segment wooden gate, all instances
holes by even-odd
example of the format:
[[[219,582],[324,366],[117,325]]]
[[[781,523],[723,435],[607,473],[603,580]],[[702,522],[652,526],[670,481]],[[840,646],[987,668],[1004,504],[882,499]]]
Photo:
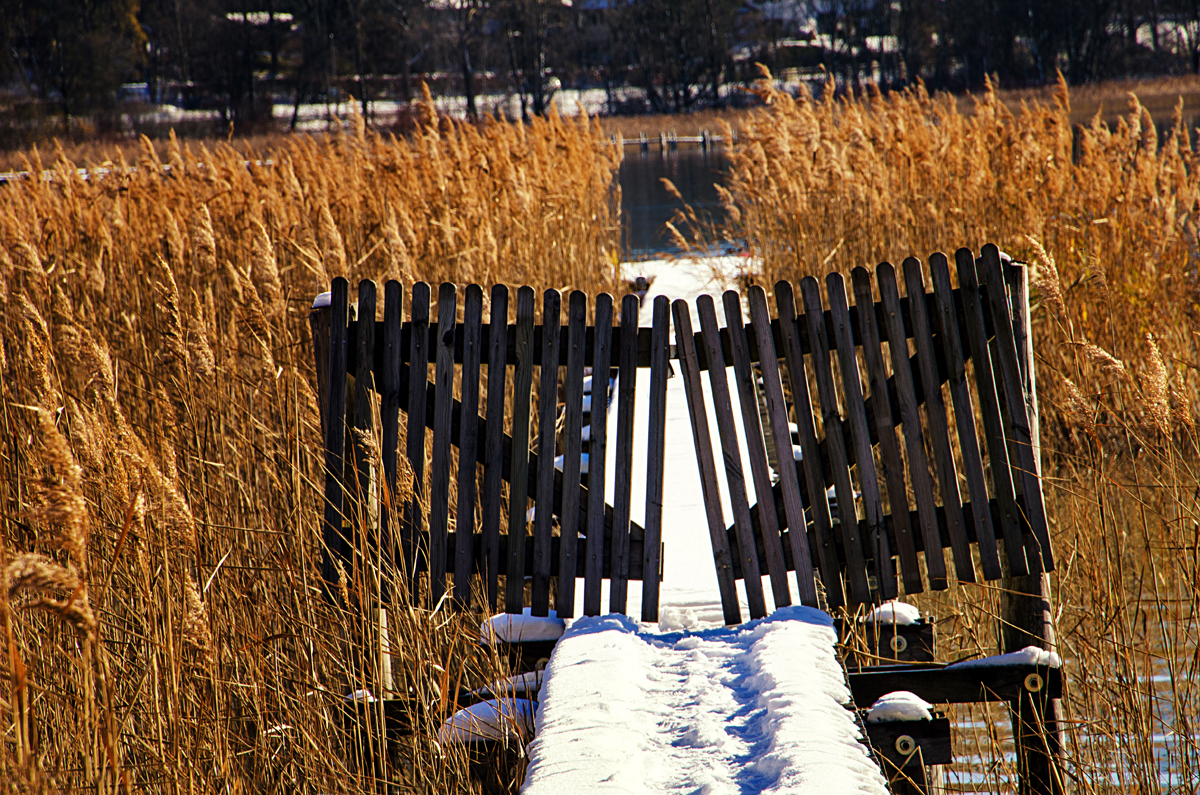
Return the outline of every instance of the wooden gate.
[[[953,288],[947,257],[936,253],[930,260],[933,289],[928,291],[922,262],[910,257],[901,267],[907,295],[902,298],[894,266],[884,262],[873,274],[859,267],[851,274],[852,306],[843,275],[828,275],[824,299],[815,277],[801,280],[799,305],[788,281],[775,285],[776,316],[772,319],[764,289],[752,286],[747,293],[750,328],[745,327],[740,294],[730,291],[723,296],[727,328],[718,328],[712,298],[698,300],[700,331],[694,334],[687,302],[674,302],[676,338],[705,494],[719,500],[715,465],[700,375],[708,370],[734,522],[726,529],[719,509],[708,513],[726,620],[740,620],[734,580],[743,578],[752,619],[767,614],[761,576],[768,575],[776,606],[790,604],[789,571],[794,571],[800,601],[816,606],[820,589],[829,608],[868,604],[929,588],[945,590],[950,580],[943,549],[950,548],[954,576],[963,583],[1051,571],[1053,564],[1035,450],[1037,412],[1028,347],[1028,313],[1020,274],[989,245],[978,262],[968,249],[956,253],[959,288]],[[757,505],[750,506],[725,367],[734,368]],[[833,486],[839,517],[835,522],[825,494]],[[774,457],[766,449],[763,422],[770,426]],[[765,419],[761,419],[756,389],[765,394]],[[773,483],[771,458],[778,468]]]
[[[403,320],[403,285],[393,280],[384,285],[382,320],[377,320],[377,290],[373,281],[360,282],[356,307],[350,307],[348,283],[334,279],[327,308],[315,307],[311,318],[325,441],[324,580],[333,589],[344,571],[365,567],[387,592],[392,572],[414,598],[426,587],[432,604],[449,595],[461,607],[471,604],[473,576],[480,575],[488,607],[500,604],[499,577],[504,574],[503,610],[519,614],[526,602],[526,579],[530,580],[532,614],[547,615],[553,581],[557,581],[556,614],[566,618],[574,613],[576,577],[584,579],[583,613],[601,613],[601,579],[610,580],[609,612],[625,612],[629,579],[643,581],[641,620],[657,621],[660,573],[663,465],[662,443],[669,347],[669,304],[663,297],[653,305],[653,328],[638,329],[639,297],[630,294],[622,300],[619,326],[613,326],[613,297],[597,296],[589,325],[587,297],[577,290],[569,295],[564,326],[560,291],[544,292],[540,324],[535,321],[535,291],[528,286],[517,289],[514,313],[507,286],[492,287],[484,323],[485,295],[480,285],[468,285],[460,308],[457,286],[442,283],[437,298],[437,320],[430,320],[431,288],[423,282],[411,286],[409,319]],[[651,370],[645,528],[630,521],[636,369]],[[406,418],[404,455],[412,474],[412,499],[396,506],[401,414]],[[616,458],[613,504],[605,502],[607,455]],[[616,434],[608,425],[610,376],[616,376]],[[377,484],[372,462],[382,461],[382,484]],[[585,370],[590,368],[593,390],[585,391]],[[536,370],[538,401],[533,400]]]

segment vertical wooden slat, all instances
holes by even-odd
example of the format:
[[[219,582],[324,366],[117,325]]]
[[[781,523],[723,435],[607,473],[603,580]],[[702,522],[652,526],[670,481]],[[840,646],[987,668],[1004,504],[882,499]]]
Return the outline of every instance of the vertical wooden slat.
[[[974,418],[974,410],[967,381],[957,313],[953,297],[947,258],[942,253],[936,253],[929,259],[937,311],[935,318],[938,333],[942,341],[960,446],[970,499],[972,517],[985,581],[999,579],[1002,574]]]
[[[701,482],[702,499],[705,507],[725,624],[732,625],[740,623],[741,617],[732,565],[732,556],[724,523],[710,433],[691,323],[690,308],[685,300],[676,300],[673,305],[675,336],[688,407]]]
[[[376,286],[373,281],[364,280],[359,283],[357,321],[357,346],[353,426],[359,433],[373,435],[374,422],[372,400],[372,392],[376,389],[374,369],[375,351]],[[360,524],[349,536],[352,559],[357,560],[359,552],[367,552],[371,567],[378,564],[378,547],[375,527],[371,525],[370,509],[373,496],[371,490],[374,461],[369,458],[366,444],[356,435],[354,442],[354,461],[357,477],[355,496],[356,510],[352,512]],[[374,588],[374,582],[368,580],[370,587]]]
[[[788,534],[801,604],[817,607],[817,595],[801,494],[792,444],[786,405],[765,292],[761,286],[750,286],[748,298],[752,326],[759,352],[768,417],[775,445],[785,512],[790,530]],[[760,496],[760,514],[763,501]]]
[[[524,605],[525,557],[529,488],[528,484],[531,399],[533,372],[534,290],[524,285],[518,290],[515,344],[515,358],[512,438],[510,478],[509,525],[508,532],[505,611],[509,613],[521,613]]]
[[[624,613],[626,608],[629,565],[629,530],[631,505],[632,463],[637,357],[638,320],[640,305],[637,295],[627,295],[623,298],[621,312],[619,365],[617,387],[618,418],[615,457],[614,511],[611,544],[610,587],[610,613]]]
[[[942,544],[937,522],[932,481],[929,472],[905,333],[898,288],[893,265],[885,262],[878,266],[877,275],[886,325],[908,461],[910,478],[916,501],[930,587],[935,590],[944,590],[948,585]]]
[[[482,294],[482,288],[473,284],[466,288],[464,307],[464,320],[461,332],[463,340],[463,359],[461,381],[460,455],[459,457],[455,563],[453,572],[455,598],[462,606],[469,606],[472,598],[471,585],[473,570],[475,531],[476,472],[477,468],[480,382]]]
[[[501,489],[503,477],[503,452],[505,393],[507,366],[507,334],[508,288],[503,285],[495,285],[491,290],[490,313],[486,429],[482,507],[481,559],[489,609],[495,610],[498,605],[498,577],[500,569],[499,541],[500,537]]]
[[[811,276],[802,280],[801,289],[810,344],[813,352],[812,361],[817,382],[827,445],[838,507],[840,532],[846,556],[846,572],[850,593],[855,603],[864,604],[872,601],[866,570],[863,550],[858,528],[856,501],[848,467],[848,460],[844,444],[844,433],[831,369],[830,352],[818,282]],[[811,501],[815,502],[821,499],[820,493],[812,495]],[[810,457],[806,449],[805,458]]]
[[[414,284],[411,292],[410,325],[411,330],[408,384],[408,413],[406,453],[413,475],[413,497],[406,506],[406,519],[403,527],[406,568],[410,581],[410,594],[417,595],[418,559],[421,553],[421,535],[422,523],[420,497],[424,490],[424,470],[427,384],[428,376],[428,335],[430,288],[424,281]]]
[[[327,593],[332,598],[338,591],[337,584],[338,580],[337,561],[345,561],[347,552],[342,530],[344,518],[344,493],[342,480],[344,469],[344,440],[345,432],[348,325],[348,283],[343,277],[334,278],[331,288],[331,315],[330,338],[327,368],[328,377],[327,420],[325,431],[325,506],[323,526],[322,573]]]
[[[660,294],[654,299],[650,358],[651,366],[647,444],[648,451],[642,570],[642,602],[641,621],[658,622],[661,551],[665,453],[666,394],[669,362],[669,298]]]
[[[865,268],[858,267],[851,273],[864,359],[869,376],[875,415],[881,466],[887,486],[889,503],[905,592],[909,595],[923,591],[923,582],[911,526],[906,482],[887,388],[888,382],[877,323],[870,274]]]
[[[950,442],[946,413],[937,366],[929,321],[923,270],[920,260],[909,256],[902,264],[909,303],[920,375],[924,391],[927,423],[955,565],[956,578],[961,582],[975,582],[976,578],[970,546],[966,531],[957,471]]]
[[[606,546],[604,529],[609,375],[611,366],[611,347],[613,308],[612,295],[602,294],[596,298],[595,313],[595,333],[593,355],[589,455],[589,494],[585,577],[583,611],[585,615],[597,615],[601,612],[603,563]]]
[[[759,516],[767,567],[770,578],[775,607],[789,606],[791,600],[780,532],[773,500],[772,486],[764,437],[759,417],[759,408],[747,337],[743,323],[739,292],[730,289],[721,296],[730,338],[734,369],[752,477],[759,507]]]
[[[565,376],[564,461],[562,484],[562,510],[560,516],[560,551],[556,612],[559,617],[573,617],[577,566],[576,550],[580,515],[580,481],[582,448],[583,378],[585,356],[587,299],[584,293],[578,290],[572,292],[569,298],[568,311],[567,367]]]
[[[766,605],[748,501],[740,449],[735,426],[725,364],[713,299],[708,295],[701,295],[696,302],[703,335],[704,345],[727,482],[733,513],[744,584],[751,618],[755,619],[766,615]]]
[[[846,405],[846,419],[850,429],[862,499],[869,543],[873,552],[879,590],[883,599],[893,599],[897,594],[895,574],[890,547],[883,525],[883,509],[869,432],[851,323],[844,277],[839,273],[830,273],[825,280]],[[841,515],[841,502],[839,497],[839,515]]]
[[[549,590],[552,565],[551,554],[557,418],[561,295],[557,289],[545,290],[543,300],[542,335],[537,478],[535,495],[534,552],[531,611],[534,616],[547,616],[549,608]]]
[[[1025,553],[1008,452],[995,382],[995,372],[985,326],[984,309],[973,253],[964,247],[956,252],[956,262],[972,361],[988,453],[994,495],[998,504],[1001,532],[1004,538],[1010,573],[1023,575],[1029,572]]]
[[[385,284],[383,358],[380,382],[381,398],[381,453],[384,471],[384,487],[380,513],[380,542],[384,560],[390,564],[388,574],[403,570],[397,566],[395,532],[397,521],[397,452],[399,432],[399,414],[403,352],[401,338],[402,329],[403,289],[399,281],[391,280]],[[382,598],[386,604],[389,598],[390,580],[385,576],[383,583]]]
[[[995,332],[995,339],[999,355],[999,368],[1012,428],[1013,448],[1017,472],[1021,482],[1027,519],[1039,544],[1042,571],[1054,570],[1054,562],[1047,526],[1038,468],[1033,456],[1033,443],[1026,396],[1023,388],[1012,318],[998,249],[992,243],[983,247],[982,259],[989,300],[992,310]]]
[[[439,288],[435,378],[436,382],[432,462],[430,492],[430,515],[429,562],[431,599],[435,606],[446,592],[447,544],[449,522],[451,438],[454,376],[455,366],[454,357],[457,303],[457,292],[454,283],[443,283]]]
[[[832,533],[832,524],[814,421],[811,397],[807,378],[796,313],[796,304],[792,285],[785,280],[775,284],[777,311],[802,452],[802,460],[822,577],[826,593],[826,600],[830,608],[841,606],[845,601],[840,575],[840,568]]]

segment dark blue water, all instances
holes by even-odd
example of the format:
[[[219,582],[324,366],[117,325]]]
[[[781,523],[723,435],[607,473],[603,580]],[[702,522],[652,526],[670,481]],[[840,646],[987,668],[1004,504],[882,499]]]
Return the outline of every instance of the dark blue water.
[[[629,257],[644,257],[658,252],[676,250],[663,226],[683,205],[662,186],[662,177],[671,180],[687,203],[693,207],[699,218],[716,222],[724,219],[715,185],[721,183],[723,173],[727,168],[727,161],[721,148],[683,148],[673,151],[660,152],[656,145],[646,152],[630,145],[626,150],[619,174],[622,196],[622,239]]]

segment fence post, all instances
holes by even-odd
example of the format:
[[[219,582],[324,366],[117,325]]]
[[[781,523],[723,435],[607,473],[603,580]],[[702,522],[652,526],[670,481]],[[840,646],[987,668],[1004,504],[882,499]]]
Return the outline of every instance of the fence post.
[[[1025,693],[1019,702],[1010,706],[1017,749],[1020,795],[1058,795],[1063,792],[1063,742],[1061,700],[1041,698],[1039,693]],[[1002,652],[1013,652],[1032,645],[1054,652],[1056,646],[1050,604],[1051,593],[1048,573],[1042,572],[1006,577],[1002,610]],[[1030,415],[1030,435],[1039,488],[1041,483],[1039,420],[1028,299],[1028,272],[1021,266],[1008,264],[1005,268],[1013,310],[1013,323],[1023,387]]]

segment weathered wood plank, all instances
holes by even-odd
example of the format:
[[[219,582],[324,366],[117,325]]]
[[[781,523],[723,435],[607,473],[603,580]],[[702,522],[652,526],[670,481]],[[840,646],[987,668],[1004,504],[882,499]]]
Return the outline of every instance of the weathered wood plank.
[[[424,493],[426,406],[425,396],[428,383],[428,328],[431,291],[429,284],[418,282],[412,286],[410,301],[411,329],[408,384],[408,420],[406,428],[406,454],[413,476],[413,495],[405,507],[404,540],[405,569],[410,575],[410,593],[417,593],[416,573],[421,553],[420,545],[422,524],[420,496]]]
[[[449,496],[451,454],[450,431],[452,419],[454,375],[453,347],[456,329],[457,293],[454,283],[444,283],[439,287],[438,312],[437,360],[435,374],[436,394],[430,488],[429,552],[430,558],[430,591],[432,604],[438,604],[446,590],[447,552],[447,534],[449,530]]]
[[[852,281],[858,315],[864,361],[869,377],[880,452],[880,461],[888,491],[889,508],[895,520],[896,544],[905,592],[909,594],[922,592],[924,586],[909,519],[909,507],[903,462],[901,458],[888,392],[888,383],[875,311],[869,311],[874,305],[870,274],[865,268],[859,267],[852,272]]]
[[[629,558],[629,528],[631,504],[632,464],[637,356],[635,344],[640,304],[636,295],[626,295],[622,301],[620,350],[617,389],[618,416],[615,455],[614,525],[611,538],[613,566],[613,575],[610,579],[610,612],[625,613],[627,598],[627,577]]]
[[[839,528],[847,558],[845,571],[851,597],[858,604],[871,603],[872,597],[867,578],[862,544],[858,532],[856,501],[849,471],[842,423],[831,369],[829,344],[818,282],[814,277],[807,277],[800,283],[810,341],[816,341],[812,361],[817,382],[826,440],[829,444],[829,450],[839,517]],[[814,503],[820,499],[817,493],[811,496]]]
[[[735,377],[756,498],[769,505],[772,485],[764,436],[759,417],[759,409],[753,371],[750,360],[748,340],[743,321],[739,292],[729,289],[722,296],[727,328],[730,336]],[[762,531],[766,552],[767,565],[775,608],[791,605],[790,588],[788,582],[788,571],[785,565],[779,528],[773,511],[766,511],[761,514],[763,518]]]
[[[826,279],[826,289],[830,307],[846,405],[846,423],[849,427],[855,456],[858,479],[861,485],[864,517],[868,531],[867,541],[872,552],[879,591],[882,599],[894,599],[897,594],[896,578],[888,539],[883,530],[883,507],[869,433],[856,352],[854,344],[844,277],[839,273],[830,273]],[[842,503],[839,498],[839,516]]]
[[[605,293],[597,297],[595,305],[595,333],[593,343],[593,376],[591,398],[589,455],[590,462],[589,471],[586,537],[590,543],[587,547],[583,609],[585,615],[600,615],[602,599],[602,568],[606,538],[604,525],[608,415],[608,385],[611,366],[611,346],[613,311],[613,297]]]
[[[669,298],[661,295],[654,299],[652,319],[653,328],[647,439],[648,458],[647,462],[645,518],[645,541],[643,547],[642,570],[645,574],[643,581],[641,621],[658,622],[659,592],[659,578],[654,574],[660,570],[661,561],[665,451],[666,395],[669,362]]]
[[[533,366],[534,290],[528,286],[518,289],[515,344],[517,362],[513,379],[513,412],[510,483],[508,550],[505,609],[507,613],[521,613],[524,606],[524,548],[526,543],[529,488],[530,421],[532,392]]]
[[[990,466],[993,493],[999,507],[999,524],[1004,538],[1010,573],[1020,575],[1029,574],[1016,501],[1008,450],[996,389],[994,368],[985,322],[991,311],[986,312],[977,275],[974,254],[964,247],[956,252],[956,263],[967,331],[972,353],[973,366]]]
[[[811,554],[808,543],[802,498],[792,444],[786,405],[765,291],[756,285],[749,288],[748,297],[752,326],[760,354],[760,361],[769,419],[776,448],[777,459],[780,463],[779,475],[788,527],[796,528],[798,532],[790,533],[799,596],[803,605],[817,607],[817,598]],[[760,494],[758,501],[760,506],[770,503]]]
[[[742,623],[733,570],[733,561],[729,543],[726,536],[706,407],[704,403],[689,306],[683,299],[673,302],[673,315],[678,354],[688,407],[692,433],[700,473],[702,496],[705,507],[725,624],[730,625]]]
[[[375,341],[376,285],[372,280],[363,280],[359,283],[357,322],[363,323],[365,329],[357,337],[356,344],[359,354],[355,378],[353,427],[359,433],[355,435],[353,446],[354,454],[353,459],[357,476],[357,482],[354,491],[355,514],[361,523],[369,523],[369,510],[373,463],[367,452],[368,448],[358,434],[373,435],[374,425],[372,394],[376,387],[373,369]],[[350,537],[353,549],[358,550],[360,536],[368,539],[366,548],[374,550],[378,547],[373,528],[359,527]]]
[[[386,568],[396,572],[403,572],[401,561],[397,555],[397,538],[395,533],[397,522],[397,458],[399,435],[399,412],[401,399],[403,350],[400,336],[403,306],[403,288],[397,280],[389,280],[385,286],[384,315],[381,349],[383,353],[380,382],[381,426],[381,454],[384,472],[384,484],[380,513],[380,539],[382,555]],[[388,600],[390,592],[390,578],[384,577],[382,584],[382,599]]]
[[[827,602],[831,608],[843,605],[845,600],[832,530],[832,521],[825,493],[826,487],[822,464],[824,459],[816,436],[815,425],[800,333],[801,327],[796,318],[796,304],[792,286],[788,281],[780,281],[775,286],[777,312],[803,458],[802,462],[809,499],[809,510],[813,520],[816,546],[820,562],[821,577],[825,588]],[[789,528],[803,529],[803,525],[799,528],[789,522]]]
[[[1041,570],[1054,571],[1053,553],[1049,539],[1038,469],[1033,457],[1033,443],[1027,402],[1018,361],[1016,343],[999,252],[995,245],[989,244],[983,247],[982,259],[988,294],[996,330],[995,340],[999,355],[999,371],[1008,409],[1007,416],[1011,423],[1016,469],[1021,484],[1025,510],[1040,548]]]
[[[705,350],[709,363],[709,377],[722,451],[722,456],[734,519],[739,550],[743,564],[743,579],[751,619],[765,616],[767,611],[753,535],[741,455],[732,408],[732,403],[720,340],[714,303],[710,295],[701,295],[696,301],[703,335]]]
[[[953,296],[947,259],[944,254],[936,253],[929,260],[937,310],[934,316],[937,332],[942,341],[961,452],[970,501],[974,508],[973,517],[984,580],[996,580],[1002,576],[994,528],[987,507],[988,495],[974,417],[974,407],[966,377],[959,322]]]
[[[911,692],[931,703],[972,703],[1016,701],[1029,695],[1025,682],[1029,674],[1037,674],[1043,683],[1038,695],[1041,699],[1061,697],[1062,687],[1061,669],[1042,666],[1017,665],[980,668],[955,668],[921,665],[917,666],[879,666],[848,672],[848,680],[856,704],[870,704],[886,693],[904,690]]]
[[[331,290],[331,304],[330,337],[327,367],[328,383],[327,421],[325,431],[325,506],[323,522],[322,573],[327,595],[331,597],[338,592],[338,561],[345,561],[348,550],[343,532],[344,512],[344,492],[342,480],[344,469],[344,450],[346,403],[346,370],[348,312],[348,283],[343,277],[333,279]]]
[[[909,475],[917,505],[919,524],[924,543],[926,568],[928,573],[930,588],[943,591],[948,585],[944,556],[937,535],[935,501],[925,448],[907,343],[895,344],[888,342],[894,372],[909,468]],[[885,313],[885,325],[888,329],[890,339],[898,340],[902,339],[899,291],[894,270],[890,263],[885,262],[877,267],[877,278]]]
[[[943,507],[946,511],[949,522],[956,576],[959,582],[975,582],[976,578],[970,545],[966,538],[957,469],[950,442],[945,406],[938,377],[931,329],[927,314],[927,301],[923,268],[920,260],[909,256],[902,264],[913,322],[915,347],[918,359],[920,377],[924,387],[927,424]]]
[[[496,610],[498,603],[498,578],[501,563],[499,544],[501,514],[501,491],[504,461],[504,416],[507,367],[504,349],[507,344],[508,289],[503,285],[495,285],[491,290],[489,348],[490,360],[501,364],[488,365],[487,386],[487,424],[484,433],[484,473],[481,509],[482,520],[481,545],[482,570],[489,609]]]
[[[550,571],[551,567],[550,550],[553,520],[552,506],[555,475],[556,434],[558,395],[558,373],[561,302],[561,293],[556,289],[549,289],[543,293],[542,354],[543,364],[540,369],[538,451],[539,465],[536,482],[535,501],[537,506],[534,522],[534,558],[535,564],[532,582],[531,613],[536,616],[547,616],[549,607]]]
[[[560,516],[560,572],[575,572],[577,541],[581,524],[581,501],[581,477],[583,394],[583,378],[585,353],[587,300],[583,292],[576,290],[570,294],[568,308],[567,366],[565,375],[564,460],[562,479],[562,512]],[[557,616],[565,618],[574,616],[576,577],[559,574],[556,604]]]
[[[475,514],[479,436],[480,365],[482,344],[481,325],[483,298],[482,287],[472,284],[465,289],[464,318],[460,336],[463,340],[464,353],[461,377],[461,392],[458,481],[457,491],[455,564],[453,569],[455,599],[462,606],[470,606],[472,599],[471,583],[473,574],[474,545],[476,541]]]

